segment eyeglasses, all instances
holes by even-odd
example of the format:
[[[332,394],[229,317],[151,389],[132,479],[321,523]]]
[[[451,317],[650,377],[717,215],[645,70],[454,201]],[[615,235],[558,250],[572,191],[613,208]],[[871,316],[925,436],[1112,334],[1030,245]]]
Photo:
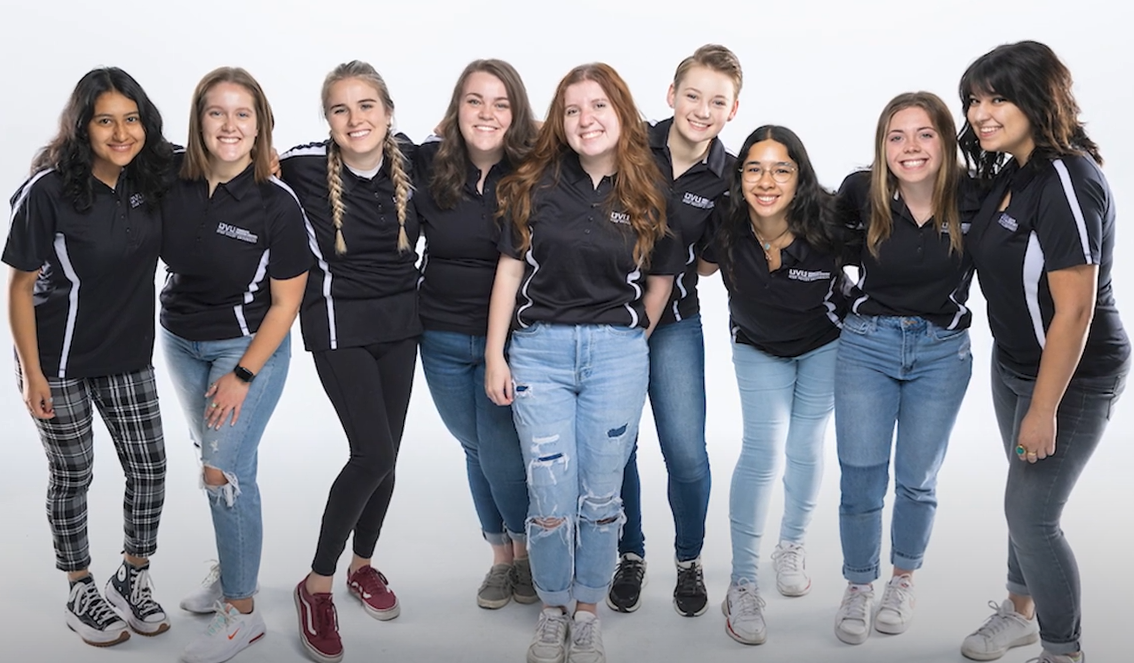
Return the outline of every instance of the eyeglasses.
[[[759,182],[767,171],[775,182],[782,184],[789,182],[798,169],[793,163],[772,163],[766,166],[758,163],[748,163],[739,169],[742,175],[743,181],[750,184]]]

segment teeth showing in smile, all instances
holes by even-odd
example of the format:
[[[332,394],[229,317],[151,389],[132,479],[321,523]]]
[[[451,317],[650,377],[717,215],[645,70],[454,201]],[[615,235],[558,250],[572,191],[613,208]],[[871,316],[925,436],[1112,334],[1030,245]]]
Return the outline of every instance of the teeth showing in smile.
[[[218,137],[218,142],[229,144],[235,144],[242,140],[238,137]]]
[[[999,129],[996,127],[982,127],[979,131],[982,136],[986,136],[992,134]]]
[[[598,136],[603,132],[595,130],[597,131],[592,131],[581,134],[581,139],[587,140]]]
[[[756,196],[756,200],[762,204],[769,205],[774,203],[778,198],[778,196]]]
[[[705,123],[698,122],[690,120],[688,123],[693,128],[697,130],[704,130],[708,129],[710,125]]]
[[[913,168],[920,168],[926,163],[926,159],[918,159],[916,160],[909,160],[901,162],[904,167],[912,169]]]
[[[476,125],[473,127],[476,131],[485,132],[494,132],[498,128],[489,126],[481,125]]]
[[[369,135],[370,130],[359,130],[357,131],[351,132],[347,135],[352,138],[360,138]]]

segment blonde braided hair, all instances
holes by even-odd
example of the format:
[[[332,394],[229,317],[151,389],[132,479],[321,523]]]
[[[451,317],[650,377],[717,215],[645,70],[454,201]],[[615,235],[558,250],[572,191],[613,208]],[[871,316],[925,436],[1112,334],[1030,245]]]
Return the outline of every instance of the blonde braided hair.
[[[343,190],[341,177],[342,159],[338,144],[331,140],[327,152],[327,172],[328,200],[331,208],[332,220],[335,231],[335,252],[340,255],[346,253],[346,245],[342,230],[343,218],[345,214],[345,206],[342,200]]]
[[[395,188],[395,205],[399,225],[398,244],[398,252],[406,252],[412,248],[409,242],[405,226],[407,214],[407,206],[412,186],[404,164],[404,157],[396,139],[393,134],[391,129],[387,130],[383,148],[384,158],[389,160],[391,177]]]

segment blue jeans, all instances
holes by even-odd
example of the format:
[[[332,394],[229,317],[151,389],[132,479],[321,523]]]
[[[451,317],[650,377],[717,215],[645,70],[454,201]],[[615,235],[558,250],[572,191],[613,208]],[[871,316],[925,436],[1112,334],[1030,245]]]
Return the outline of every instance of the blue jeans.
[[[760,546],[772,490],[781,455],[787,457],[784,478],[784,510],[779,539],[802,544],[815,506],[823,471],[823,443],[834,404],[834,377],[838,345],[836,341],[794,358],[775,357],[748,345],[733,343],[733,358],[741,402],[743,425],[742,449],[733,473],[730,494],[730,512],[732,555],[732,583],[746,579],[756,585]]]
[[[436,408],[448,430],[461,444],[464,449],[469,486],[484,538],[493,545],[505,545],[514,540],[523,542],[528,505],[526,471],[510,408],[498,406],[488,399],[484,387],[485,366],[484,357],[486,338],[453,332],[425,330],[420,341],[422,367]]]
[[[889,480],[889,463],[893,447],[895,495],[891,528],[891,564],[902,570],[920,569],[931,532],[937,504],[935,491],[938,471],[943,461],[955,420],[971,376],[972,360],[968,330],[949,331],[918,317],[862,316],[851,314],[844,321],[839,343],[835,390],[835,412],[838,454],[841,470],[840,532],[844,559],[843,576],[850,582],[867,584],[878,578],[883,504]]]
[[[284,387],[290,362],[290,335],[286,337],[255,377],[244,400],[240,417],[235,426],[226,423],[218,430],[206,428],[204,416],[207,405],[204,395],[210,384],[233,370],[251,342],[252,336],[215,341],[189,341],[162,329],[162,343],[171,377],[193,441],[200,448],[202,465],[222,471],[228,483],[219,486],[205,485],[210,504],[224,597],[231,600],[249,598],[254,594],[257,584],[263,538],[260,494],[257,483],[258,444]]]
[[[512,334],[509,362],[515,387],[513,414],[527,471],[530,503],[526,529],[533,577],[538,594],[546,605],[567,606],[573,598],[581,603],[598,603],[605,596],[615,567],[618,533],[624,519],[620,491],[624,469],[636,434],[645,399],[649,375],[648,347],[643,329],[602,325],[562,325],[539,323]]]
[[[998,361],[994,353],[991,375],[993,402],[1009,466],[1004,503],[1009,533],[1007,590],[1021,596],[1031,596],[1034,601],[1044,649],[1057,654],[1080,652],[1081,592],[1078,566],[1060,524],[1063,509],[1080,475],[1099,443],[1124,387],[1130,364],[1129,359],[1110,376],[1072,379],[1058,407],[1055,454],[1033,464],[1020,461],[1015,453],[1020,425],[1030,406],[1036,379],[1015,372]]]
[[[687,561],[700,556],[705,534],[705,524],[711,487],[711,477],[705,437],[706,404],[705,397],[705,366],[703,336],[700,316],[696,315],[683,320],[656,327],[649,339],[650,380],[648,392],[660,446],[667,467],[668,481],[667,495],[674,521],[676,560]],[[637,440],[625,469],[621,492],[626,518],[619,543],[619,554],[630,552],[645,556],[642,521],[640,480],[636,460]]]

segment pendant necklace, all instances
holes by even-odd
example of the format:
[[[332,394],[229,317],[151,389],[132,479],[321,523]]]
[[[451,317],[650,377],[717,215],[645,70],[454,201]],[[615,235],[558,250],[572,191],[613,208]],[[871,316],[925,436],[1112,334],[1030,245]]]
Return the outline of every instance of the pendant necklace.
[[[753,235],[757,240],[765,256],[766,260],[770,265],[771,261],[771,256],[770,252],[772,248],[773,243],[777,242],[790,232],[790,227],[785,229],[773,239],[766,241],[762,239],[753,226],[751,226]]]

